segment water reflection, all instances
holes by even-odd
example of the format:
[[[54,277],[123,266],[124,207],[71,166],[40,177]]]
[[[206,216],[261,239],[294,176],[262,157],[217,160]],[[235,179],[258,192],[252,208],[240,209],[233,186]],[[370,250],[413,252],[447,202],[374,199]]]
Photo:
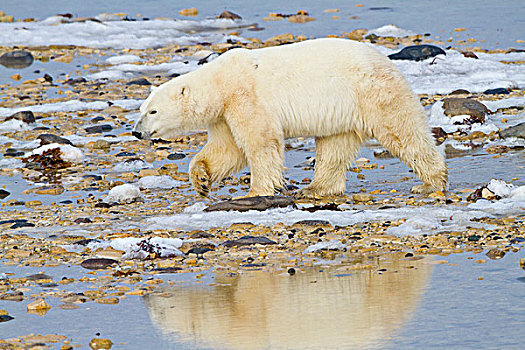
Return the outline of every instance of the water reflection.
[[[193,343],[200,347],[239,349],[284,349],[369,348],[384,345],[411,316],[415,311],[430,277],[431,267],[426,261],[395,260],[384,262],[372,269],[363,271],[324,270],[320,272],[319,268],[297,273],[293,276],[257,271],[244,272],[240,274],[216,273],[214,286],[173,286],[145,298],[151,319],[172,341]],[[377,271],[384,268],[388,270],[384,272]]]

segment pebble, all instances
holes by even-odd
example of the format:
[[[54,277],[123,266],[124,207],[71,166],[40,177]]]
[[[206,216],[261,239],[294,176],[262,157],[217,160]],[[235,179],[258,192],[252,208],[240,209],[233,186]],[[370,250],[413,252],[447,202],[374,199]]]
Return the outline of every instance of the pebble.
[[[389,55],[388,57],[393,60],[410,60],[419,61],[424,60],[428,58],[436,56],[440,54],[446,55],[445,51],[437,46],[431,45],[417,45],[413,46],[409,46],[404,48],[399,52],[394,54]]]
[[[140,79],[135,79],[130,81],[125,84],[128,86],[132,85],[147,86],[152,85],[150,81],[149,81],[145,78],[138,78]]]
[[[93,338],[90,342],[89,344],[90,348],[94,350],[111,349],[113,343],[110,339],[100,338]]]
[[[72,142],[65,138],[58,136],[54,134],[41,134],[36,138],[40,140],[40,144],[41,146],[54,143],[69,145],[73,146]]]
[[[33,63],[34,59],[33,55],[29,52],[24,50],[17,50],[15,51],[7,52],[0,56],[0,64],[8,68],[15,68],[19,69],[21,68],[25,68],[29,66]]]
[[[218,18],[236,20],[240,20],[243,18],[237,14],[227,10],[225,10],[218,16],[216,17]]]
[[[226,247],[243,246],[258,244],[263,245],[270,245],[277,244],[276,242],[266,237],[260,236],[245,236],[235,240],[228,240],[222,244],[222,245]]]
[[[33,123],[36,121],[34,115],[32,111],[20,111],[10,116],[5,119],[6,121],[8,120],[15,119],[23,122],[29,124]]]
[[[363,193],[355,193],[357,194],[353,194],[352,197],[353,201],[356,203],[366,202],[373,201],[373,197],[371,194]]]
[[[501,138],[509,138],[513,137],[525,139],[525,122],[519,124],[500,131],[499,134]]]
[[[445,115],[452,117],[452,116],[463,115],[469,115],[475,119],[471,122],[484,122],[486,114],[490,113],[487,107],[483,104],[475,100],[467,98],[444,98],[443,101],[443,107]]]
[[[204,209],[205,212],[218,211],[229,211],[233,210],[242,212],[250,210],[254,210],[263,211],[272,208],[282,208],[296,205],[291,197],[277,196],[258,196],[256,197],[252,197],[236,199],[221,202],[211,205]]]
[[[23,292],[19,291],[17,291],[13,292],[7,293],[0,295],[0,300],[13,301],[18,301],[16,302],[22,301],[24,300],[24,296]]]
[[[5,198],[9,196],[10,194],[11,193],[6,190],[2,189],[0,189],[0,200]]]
[[[504,257],[506,253],[502,250],[494,248],[495,249],[490,249],[486,254],[486,256],[493,260],[495,260],[500,259]]]
[[[510,93],[508,89],[504,88],[496,88],[492,89],[488,89],[483,92],[483,94],[490,95],[507,94],[509,94]]]
[[[168,160],[178,160],[182,159],[186,157],[185,154],[181,153],[171,153],[173,154],[169,154],[167,157]]]
[[[36,311],[41,310],[47,310],[51,309],[51,306],[43,299],[39,299],[35,301],[28,304],[27,306],[27,310],[29,311],[36,310]]]
[[[80,264],[83,268],[91,270],[105,269],[115,264],[118,264],[118,261],[113,259],[103,258],[91,258],[86,260],[85,260]]]
[[[103,124],[101,125],[97,125],[84,128],[85,132],[89,134],[95,134],[107,132],[112,130],[113,128],[111,125],[107,124]]]

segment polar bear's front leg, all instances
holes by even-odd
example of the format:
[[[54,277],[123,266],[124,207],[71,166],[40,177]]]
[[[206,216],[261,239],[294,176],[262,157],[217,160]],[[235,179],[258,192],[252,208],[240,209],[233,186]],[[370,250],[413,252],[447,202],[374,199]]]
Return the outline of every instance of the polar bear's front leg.
[[[316,157],[314,175],[314,179],[311,184],[296,193],[296,197],[303,198],[315,198],[332,195],[339,195],[343,193],[346,187],[346,171],[350,162],[357,154],[362,143],[361,138],[355,133],[348,133],[316,138]]]
[[[230,127],[234,136],[235,140],[245,156],[251,172],[251,183],[250,192],[244,197],[267,196],[273,196],[276,188],[283,188],[284,181],[282,173],[284,168],[284,139],[282,131],[278,129],[278,125],[271,124],[271,121],[254,115],[250,120],[245,120],[241,123],[230,123]]]
[[[219,122],[209,127],[208,132],[208,142],[203,148],[192,160],[189,167],[189,176],[191,182],[198,194],[204,196],[208,195],[212,184],[219,181],[228,176],[241,170],[246,164],[246,159],[244,155],[237,146],[229,128],[224,122]]]

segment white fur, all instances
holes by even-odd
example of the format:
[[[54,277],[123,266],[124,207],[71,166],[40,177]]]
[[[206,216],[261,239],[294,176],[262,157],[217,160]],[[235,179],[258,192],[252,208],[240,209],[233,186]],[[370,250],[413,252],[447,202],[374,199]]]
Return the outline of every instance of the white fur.
[[[419,101],[402,75],[389,59],[374,49],[362,43],[340,39],[318,39],[289,45],[254,50],[238,49],[231,50],[195,71],[176,78],[154,90],[141,107],[141,116],[134,129],[145,138],[170,138],[191,130],[207,128],[209,132],[208,143],[190,164],[190,179],[200,194],[207,194],[210,184],[238,171],[248,163],[252,174],[250,196],[274,194],[274,188],[283,186],[284,137],[311,136],[316,138],[317,154],[314,181],[300,192],[305,196],[317,196],[339,194],[345,190],[346,169],[366,138],[375,138],[413,169],[424,183],[413,190],[417,192],[427,192],[446,189],[447,171],[443,158],[436,150]]]

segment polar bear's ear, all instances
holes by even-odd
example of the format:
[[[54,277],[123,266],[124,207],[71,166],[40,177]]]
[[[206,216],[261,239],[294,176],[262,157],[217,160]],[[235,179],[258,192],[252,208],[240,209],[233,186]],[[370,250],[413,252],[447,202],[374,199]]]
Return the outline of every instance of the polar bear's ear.
[[[154,92],[158,87],[153,85],[151,85],[150,88],[150,92]]]

